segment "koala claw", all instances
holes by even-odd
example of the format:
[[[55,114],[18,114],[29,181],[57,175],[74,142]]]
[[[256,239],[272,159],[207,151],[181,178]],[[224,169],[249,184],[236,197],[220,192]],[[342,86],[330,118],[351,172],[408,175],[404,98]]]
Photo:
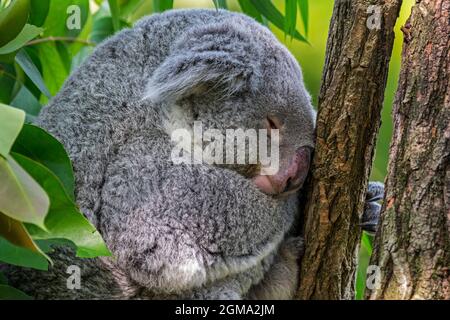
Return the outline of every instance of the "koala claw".
[[[281,254],[286,258],[290,259],[294,261],[298,259],[299,257],[303,256],[304,250],[304,242],[302,237],[298,236],[296,237],[290,237],[285,240],[282,244],[280,250]]]
[[[360,225],[364,231],[368,232],[372,234],[376,232],[378,224],[381,211],[381,205],[376,201],[382,200],[384,195],[384,184],[380,182],[369,182],[368,190],[367,191],[363,215],[362,216]]]

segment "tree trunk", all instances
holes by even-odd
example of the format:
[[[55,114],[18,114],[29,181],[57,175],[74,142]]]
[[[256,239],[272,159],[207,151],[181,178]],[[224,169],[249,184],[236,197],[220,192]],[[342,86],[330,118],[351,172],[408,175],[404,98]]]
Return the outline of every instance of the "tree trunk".
[[[406,25],[403,29],[405,36],[402,57],[402,67],[394,107],[394,134],[390,149],[390,156],[381,226],[376,236],[374,254],[371,260],[372,265],[379,267],[379,282],[373,281],[374,287],[366,292],[370,299],[450,299],[450,114],[450,0],[418,0]]]
[[[298,299],[354,299],[355,275],[361,230],[359,226],[373,155],[375,140],[380,124],[380,116],[394,36],[393,30],[402,1],[364,0],[341,1],[336,0],[331,21],[324,69],[318,108],[316,149],[313,161],[312,176],[307,186],[308,193],[305,214],[304,233],[306,248],[302,261]]]

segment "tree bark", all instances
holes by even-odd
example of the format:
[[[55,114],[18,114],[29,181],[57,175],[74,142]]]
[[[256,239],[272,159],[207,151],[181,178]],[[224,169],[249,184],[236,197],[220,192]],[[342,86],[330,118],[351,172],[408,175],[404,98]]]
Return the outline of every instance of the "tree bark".
[[[394,36],[393,30],[401,4],[401,0],[358,0],[346,1],[336,0],[331,21],[324,69],[318,107],[316,148],[312,169],[312,176],[306,187],[308,191],[305,213],[304,235],[306,247],[302,261],[298,299],[354,299],[355,276],[361,231],[359,224],[364,202],[374,149],[375,140],[380,124],[380,116]],[[375,12],[370,11],[370,5],[374,5]],[[376,24],[378,17],[381,24]]]
[[[366,296],[372,299],[450,299],[450,121],[450,0],[418,0],[404,29],[404,44],[402,56],[402,67],[394,107],[394,133],[390,149],[390,157],[381,225],[376,236],[374,254],[371,260],[371,264],[379,267],[379,282],[373,290],[366,290]]]

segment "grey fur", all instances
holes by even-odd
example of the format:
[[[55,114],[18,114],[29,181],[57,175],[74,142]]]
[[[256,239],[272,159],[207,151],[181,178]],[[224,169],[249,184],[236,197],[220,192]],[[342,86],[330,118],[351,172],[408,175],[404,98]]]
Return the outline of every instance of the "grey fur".
[[[173,165],[170,160],[170,131],[180,125],[191,126],[194,120],[202,121],[204,128],[263,128],[262,120],[269,114],[275,114],[284,120],[280,150],[281,159],[287,159],[300,146],[313,146],[314,114],[298,63],[267,29],[245,15],[219,10],[176,10],[142,19],[132,29],[124,30],[97,47],[91,57],[68,79],[59,93],[42,112],[37,123],[57,137],[65,146],[74,164],[77,202],[84,214],[99,230],[115,257],[84,260],[75,258],[71,252],[59,249],[53,256],[57,262],[50,272],[11,269],[7,271],[11,283],[38,298],[191,298],[200,299],[291,298],[297,282],[296,251],[300,251],[291,238],[298,214],[298,200],[295,194],[283,199],[276,199],[260,192],[238,168],[207,165]],[[66,289],[66,267],[76,263],[82,270],[82,287],[79,291]]]

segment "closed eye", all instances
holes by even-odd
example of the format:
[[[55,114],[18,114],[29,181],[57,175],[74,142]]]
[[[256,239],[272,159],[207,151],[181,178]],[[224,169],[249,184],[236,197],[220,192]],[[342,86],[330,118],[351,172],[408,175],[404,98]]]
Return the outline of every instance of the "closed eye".
[[[267,117],[267,119],[269,126],[270,129],[278,129],[274,121],[269,117]]]
[[[280,121],[276,118],[271,116],[267,116],[266,119],[266,126],[270,133],[270,130],[275,130],[275,129],[279,130],[281,129],[281,125]]]

